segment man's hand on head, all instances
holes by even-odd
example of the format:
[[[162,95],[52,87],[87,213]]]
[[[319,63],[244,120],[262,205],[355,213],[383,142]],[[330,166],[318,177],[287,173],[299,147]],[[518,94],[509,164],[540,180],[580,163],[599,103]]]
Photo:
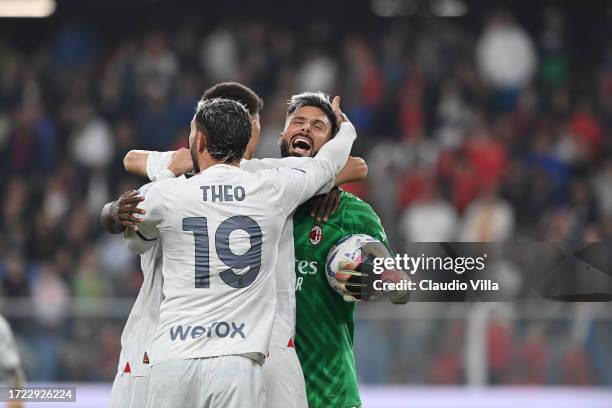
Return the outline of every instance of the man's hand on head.
[[[347,122],[349,121],[345,114],[341,111],[340,106],[340,96],[335,96],[332,101],[332,108],[336,116],[337,122],[339,127],[343,122]]]

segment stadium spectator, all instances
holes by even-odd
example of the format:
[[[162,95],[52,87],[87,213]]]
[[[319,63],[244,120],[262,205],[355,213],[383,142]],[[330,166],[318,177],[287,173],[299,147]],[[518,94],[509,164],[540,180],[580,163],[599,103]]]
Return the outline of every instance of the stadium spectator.
[[[484,80],[490,83],[497,90],[496,101],[497,106],[503,109],[511,109],[514,105],[519,91],[531,82],[537,68],[537,58],[532,39],[515,21],[508,10],[499,10],[494,13],[476,46],[476,56],[479,70]]]
[[[443,199],[437,189],[433,178],[426,178],[423,183],[423,189],[415,200],[405,211],[400,221],[401,234],[405,242],[450,242],[454,240],[456,236],[456,230],[458,221],[456,213],[452,205]]]
[[[495,186],[487,186],[479,198],[472,202],[466,210],[464,220],[459,230],[458,237],[459,241],[472,242],[503,242],[509,240],[512,236],[514,225],[514,212],[511,206],[505,200],[501,199]]]

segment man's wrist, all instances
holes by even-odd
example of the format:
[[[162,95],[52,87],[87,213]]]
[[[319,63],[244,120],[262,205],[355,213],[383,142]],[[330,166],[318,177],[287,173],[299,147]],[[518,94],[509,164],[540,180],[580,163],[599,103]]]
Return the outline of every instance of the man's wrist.
[[[178,177],[182,175],[178,169],[166,168],[164,168],[160,173],[157,179],[158,180],[160,180],[170,178],[174,178]]]
[[[118,201],[113,201],[105,204],[101,213],[101,223],[105,230],[112,234],[118,234],[124,231],[125,227],[118,222]]]

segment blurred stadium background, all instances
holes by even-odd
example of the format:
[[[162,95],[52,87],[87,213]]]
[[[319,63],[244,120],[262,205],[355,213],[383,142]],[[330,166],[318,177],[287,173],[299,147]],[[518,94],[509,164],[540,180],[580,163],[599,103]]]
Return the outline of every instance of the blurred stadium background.
[[[278,157],[277,138],[283,124],[287,97],[302,90],[321,90],[342,96],[343,108],[360,133],[353,151],[369,164],[369,181],[345,187],[374,205],[397,252],[410,241],[474,241],[541,240],[612,241],[612,2],[573,2],[547,1],[529,2],[449,0],[384,0],[337,2],[314,0],[301,3],[274,1],[245,2],[55,0],[0,0],[0,17],[11,7],[35,10],[34,3],[46,4],[45,18],[0,18],[0,311],[14,327],[29,381],[83,383],[85,406],[94,406],[106,398],[117,367],[120,334],[142,279],[137,259],[124,248],[122,238],[103,233],[97,220],[102,204],[145,181],[126,175],[121,158],[133,148],[164,150],[186,145],[194,104],[207,86],[222,80],[237,80],[254,88],[265,100],[258,157]],[[355,347],[365,407],[516,406],[612,407],[612,311],[607,304],[460,304],[422,303],[399,308],[380,304],[358,306]]]

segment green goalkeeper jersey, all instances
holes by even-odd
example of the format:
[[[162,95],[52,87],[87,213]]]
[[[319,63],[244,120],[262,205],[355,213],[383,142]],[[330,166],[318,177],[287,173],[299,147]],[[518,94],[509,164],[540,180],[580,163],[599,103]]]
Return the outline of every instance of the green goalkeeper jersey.
[[[293,217],[296,267],[296,331],[295,346],[304,374],[309,408],[347,408],[361,405],[358,387],[353,349],[353,337],[355,304],[344,301],[342,297],[331,288],[325,275],[325,265],[328,253],[334,244],[343,237],[354,234],[367,234],[389,246],[385,233],[379,218],[370,205],[350,193],[342,192],[338,209],[329,219],[327,223],[318,223],[310,215],[310,205],[305,205],[299,208]]]

